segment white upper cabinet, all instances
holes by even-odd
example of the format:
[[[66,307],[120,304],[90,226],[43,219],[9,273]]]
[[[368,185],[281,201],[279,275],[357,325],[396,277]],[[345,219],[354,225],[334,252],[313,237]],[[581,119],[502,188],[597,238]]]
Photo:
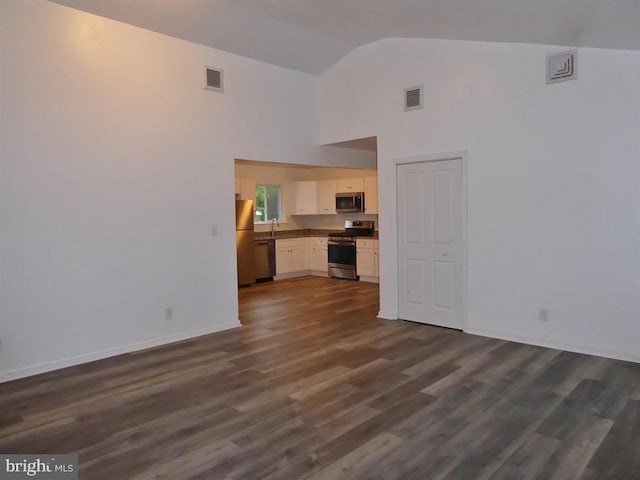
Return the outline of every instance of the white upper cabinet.
[[[246,200],[256,200],[256,181],[252,179],[244,178],[240,178],[235,180],[235,193],[237,199]]]
[[[294,198],[293,214],[299,215],[336,214],[335,206],[336,202],[336,193],[365,192],[365,213],[372,214],[378,214],[377,177],[365,177],[331,180],[294,181],[291,185]]]
[[[337,193],[338,193],[364,192],[364,178],[348,178],[346,179],[338,179],[336,187],[337,187]]]
[[[370,214],[378,214],[378,194],[377,177],[366,177],[364,180],[364,193],[365,213]]]
[[[301,181],[292,183],[294,193],[295,203],[294,214],[302,215],[311,214],[318,214],[317,197],[317,181]]]
[[[336,180],[323,180],[317,182],[317,213],[322,214],[336,214],[335,208]]]

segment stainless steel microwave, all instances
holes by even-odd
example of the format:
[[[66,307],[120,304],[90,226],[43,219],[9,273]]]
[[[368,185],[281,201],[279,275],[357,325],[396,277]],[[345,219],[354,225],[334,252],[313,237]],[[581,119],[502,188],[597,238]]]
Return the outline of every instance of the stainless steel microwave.
[[[339,213],[364,212],[365,205],[364,202],[364,192],[349,192],[347,193],[336,193],[336,212]]]

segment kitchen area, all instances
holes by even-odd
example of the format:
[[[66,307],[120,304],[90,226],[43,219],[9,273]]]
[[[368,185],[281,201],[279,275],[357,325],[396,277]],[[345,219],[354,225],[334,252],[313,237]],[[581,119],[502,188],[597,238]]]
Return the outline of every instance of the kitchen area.
[[[377,169],[358,169],[273,163],[236,159],[235,171],[236,227],[238,287],[246,287],[261,282],[311,275],[335,278],[337,282],[347,280],[378,282],[378,242]]]

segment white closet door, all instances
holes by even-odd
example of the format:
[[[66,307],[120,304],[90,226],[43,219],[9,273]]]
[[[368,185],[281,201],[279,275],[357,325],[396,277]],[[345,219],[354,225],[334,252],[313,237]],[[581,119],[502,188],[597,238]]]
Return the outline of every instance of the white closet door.
[[[450,160],[397,165],[398,207],[399,279],[399,318],[408,320],[458,329],[462,327],[462,160]]]

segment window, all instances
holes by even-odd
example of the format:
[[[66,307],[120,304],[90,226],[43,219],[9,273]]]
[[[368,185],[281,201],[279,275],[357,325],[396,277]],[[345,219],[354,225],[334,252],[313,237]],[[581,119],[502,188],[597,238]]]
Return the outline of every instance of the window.
[[[256,191],[255,214],[254,223],[267,223],[274,219],[278,221],[281,220],[281,187],[278,185],[256,185]]]

